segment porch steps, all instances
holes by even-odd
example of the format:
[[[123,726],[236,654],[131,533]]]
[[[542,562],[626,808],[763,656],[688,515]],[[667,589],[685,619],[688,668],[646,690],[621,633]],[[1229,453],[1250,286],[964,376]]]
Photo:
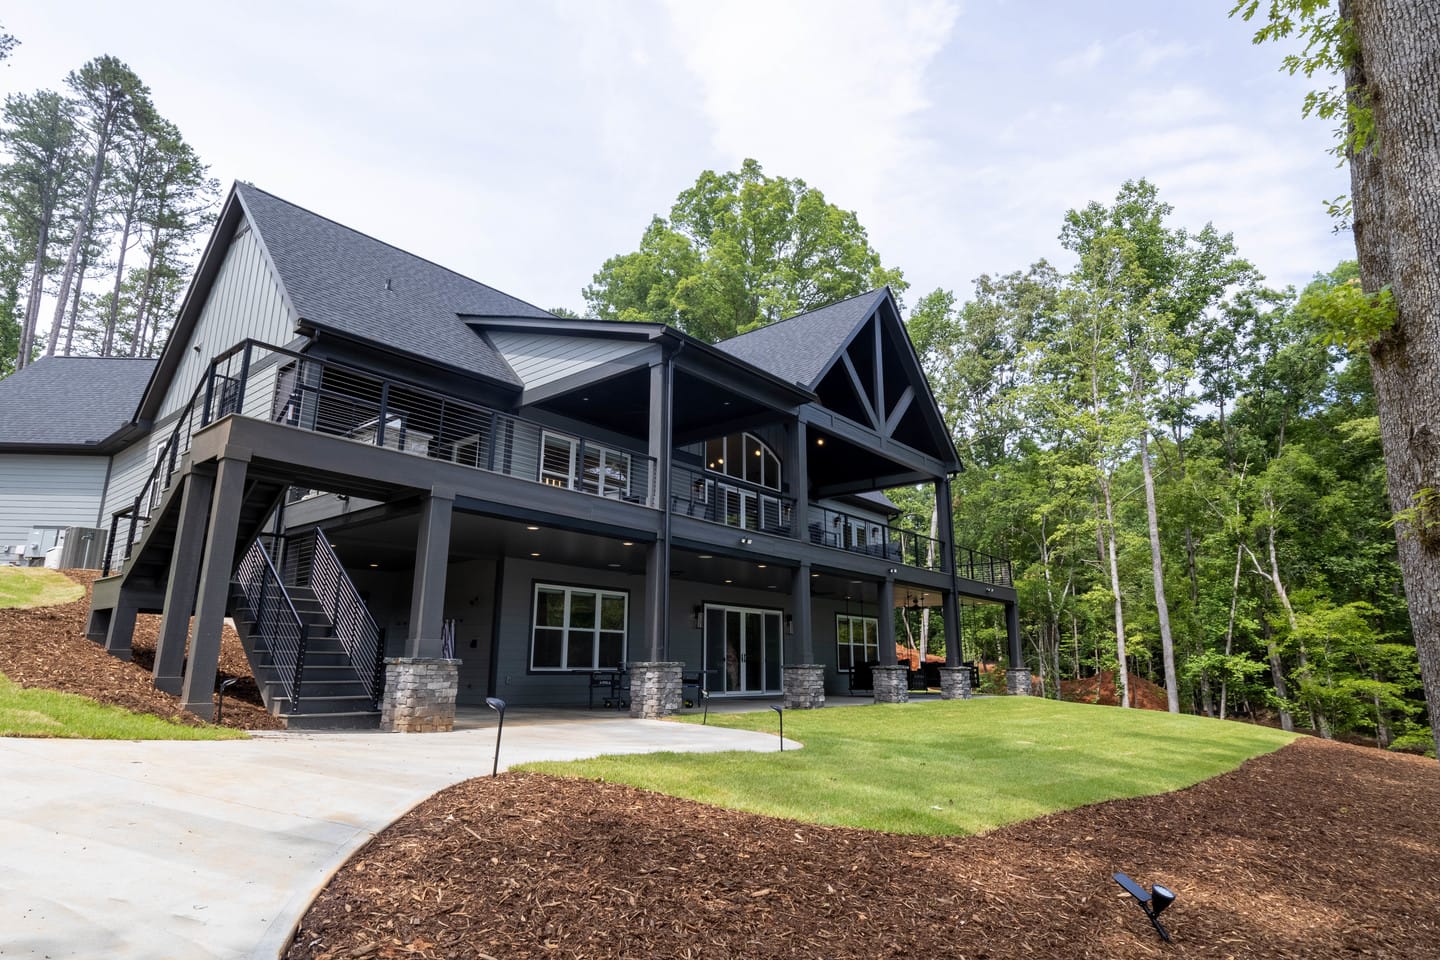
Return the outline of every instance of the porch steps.
[[[297,710],[288,695],[269,651],[255,629],[255,624],[238,584],[232,584],[231,611],[265,705],[272,714],[282,719],[289,729],[373,729],[379,726],[380,714],[370,698],[365,683],[335,634],[329,618],[309,587],[289,585],[285,588],[306,628],[307,642]]]

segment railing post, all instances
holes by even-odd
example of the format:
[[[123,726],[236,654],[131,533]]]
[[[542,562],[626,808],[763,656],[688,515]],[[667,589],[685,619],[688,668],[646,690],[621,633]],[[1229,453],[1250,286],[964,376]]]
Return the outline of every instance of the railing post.
[[[105,559],[102,570],[102,576],[109,576],[112,566],[119,521],[119,513],[112,514],[109,536],[106,547],[105,555]]]
[[[243,349],[241,367],[238,382],[237,396],[234,409],[230,412],[238,414],[243,411],[248,382],[248,378],[251,361],[253,341],[247,340]]]
[[[584,476],[586,443],[583,438],[579,438],[577,456],[574,474],[571,479],[573,485],[572,489],[579,491],[584,491]],[[597,473],[597,486],[596,493],[600,494],[600,477]]]
[[[376,432],[376,446],[385,447],[385,436],[388,418],[389,396],[390,385],[388,380],[382,382]]]
[[[137,495],[133,503],[128,529],[126,550],[124,555],[124,559],[128,559],[132,552],[136,535],[136,527],[142,502],[142,496]]]
[[[292,700],[293,712],[300,713],[301,694],[303,680],[304,662],[308,644],[308,627],[301,621],[299,633],[295,667]]]
[[[205,383],[205,387],[202,416],[202,427],[208,425],[211,421],[214,381],[217,365],[213,360],[207,369]]]

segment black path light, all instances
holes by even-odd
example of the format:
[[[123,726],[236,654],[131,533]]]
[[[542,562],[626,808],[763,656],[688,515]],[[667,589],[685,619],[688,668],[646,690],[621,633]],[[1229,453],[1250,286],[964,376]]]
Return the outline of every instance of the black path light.
[[[775,705],[770,708],[778,714],[779,722],[780,752],[784,752],[783,712],[782,706]]]
[[[1140,904],[1143,911],[1163,940],[1168,943],[1172,941],[1168,932],[1158,919],[1160,914],[1176,899],[1176,895],[1166,887],[1156,883],[1150,892],[1121,871],[1113,874],[1113,879]]]
[[[492,767],[492,778],[498,776],[498,763],[506,704],[505,700],[494,697],[487,697],[485,702],[488,707],[496,711],[499,717],[496,740],[494,761]]]
[[[709,692],[702,687],[698,692],[703,702],[704,706],[702,717],[702,725],[708,725]]]
[[[215,725],[221,725],[223,721],[223,708],[227,691],[229,687],[238,682],[240,678],[236,677],[231,677],[221,682],[219,686],[218,695],[218,700],[215,721]]]

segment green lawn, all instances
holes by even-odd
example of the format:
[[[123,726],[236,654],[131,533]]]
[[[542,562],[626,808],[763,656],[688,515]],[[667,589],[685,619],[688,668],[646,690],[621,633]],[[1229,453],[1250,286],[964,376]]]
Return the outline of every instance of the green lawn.
[[[169,740],[213,740],[245,738],[244,732],[215,726],[194,727],[178,724],[165,719],[99,703],[82,696],[41,689],[24,689],[0,673],[0,736],[84,738],[88,739]]]
[[[720,806],[807,821],[903,833],[966,834],[1096,802],[1172,791],[1228,771],[1250,757],[1273,751],[1293,739],[1293,735],[1242,723],[1020,697],[847,707],[786,712],[786,737],[804,742],[804,749],[772,753],[675,754],[605,757],[585,761],[525,765],[526,770],[619,782]],[[710,716],[710,724],[774,732],[776,713],[767,711]]]
[[[0,568],[0,609],[11,608],[32,608],[69,603],[84,596],[84,588],[56,571],[39,568],[26,568],[6,566]]]

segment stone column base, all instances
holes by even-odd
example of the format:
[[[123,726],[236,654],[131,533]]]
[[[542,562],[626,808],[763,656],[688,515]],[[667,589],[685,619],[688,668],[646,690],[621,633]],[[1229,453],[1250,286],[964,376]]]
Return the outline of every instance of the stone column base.
[[[784,698],[783,705],[786,710],[793,710],[822,708],[825,704],[824,681],[826,667],[822,664],[799,664],[782,666]]]
[[[1032,694],[1032,677],[1028,669],[1013,669],[1007,669],[1006,675],[1007,693],[1011,695],[1021,695],[1028,696]]]
[[[385,684],[381,704],[381,729],[390,732],[410,733],[445,732],[453,730],[458,682],[459,659],[421,658],[385,658]]]
[[[872,667],[874,700],[878,703],[908,703],[908,668],[902,665],[878,665]]]
[[[680,710],[682,703],[682,680],[683,662],[665,661],[635,662],[629,665],[630,681],[630,717],[654,719],[675,714]]]
[[[973,695],[970,682],[971,678],[969,667],[950,667],[946,666],[939,668],[941,691],[941,697],[946,700],[955,699],[971,699]]]

